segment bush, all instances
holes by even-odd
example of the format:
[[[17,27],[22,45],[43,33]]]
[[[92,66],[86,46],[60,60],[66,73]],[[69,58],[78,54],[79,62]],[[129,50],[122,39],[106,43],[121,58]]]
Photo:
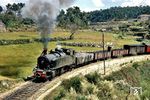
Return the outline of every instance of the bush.
[[[21,71],[17,68],[12,67],[8,67],[4,69],[1,69],[0,71],[0,75],[6,76],[10,76],[8,77],[13,76],[15,76],[13,77],[18,76],[19,76],[20,72]]]
[[[99,74],[96,72],[92,74],[89,74],[85,75],[86,78],[89,83],[93,84],[97,84],[101,78]]]
[[[5,45],[18,44],[24,44],[33,43],[33,41],[29,39],[18,39],[16,40],[0,40],[0,45]]]
[[[61,85],[67,90],[69,91],[71,87],[70,80],[63,80]]]
[[[139,64],[135,62],[136,63],[133,63],[132,67],[136,69],[138,69],[139,65]]]
[[[59,94],[57,95],[59,96],[54,97],[54,100],[61,100],[64,96],[65,98],[65,91],[63,90],[61,90]]]
[[[141,98],[140,96],[141,100],[150,100],[147,98],[150,98],[150,91],[144,91],[141,96]]]
[[[65,89],[69,91],[71,88],[71,87],[77,92],[81,92],[82,91],[81,80],[79,77],[74,77],[69,80],[64,80],[62,83],[62,85]]]
[[[51,42],[56,41],[62,41],[71,40],[67,37],[53,37],[55,38],[51,38],[47,41]],[[36,42],[42,42],[42,39],[36,38],[33,40]]]
[[[85,96],[78,96],[77,95],[76,100],[87,100]]]
[[[95,89],[91,86],[87,87],[87,90],[89,94],[92,94],[94,90]]]
[[[114,86],[117,90],[122,91],[122,90],[127,93],[128,93],[131,86],[126,82],[124,81],[126,80],[119,80],[115,82]]]
[[[110,84],[108,81],[105,81],[103,82],[98,85],[98,89],[99,89],[97,92],[97,97],[102,100],[112,100],[113,99],[113,95],[114,91],[112,90],[114,90],[111,82]]]

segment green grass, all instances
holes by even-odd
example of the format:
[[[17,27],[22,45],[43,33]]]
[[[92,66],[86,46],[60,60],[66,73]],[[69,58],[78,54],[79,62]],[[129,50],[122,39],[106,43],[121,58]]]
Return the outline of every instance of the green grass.
[[[98,43],[102,42],[102,33],[98,32],[90,31],[78,31],[75,35],[75,39],[73,40],[66,41],[69,42],[93,42]],[[19,39],[27,39],[40,38],[40,36],[38,32],[13,32],[11,33],[0,33],[1,37],[0,35],[0,39],[12,40]],[[132,36],[128,36],[124,39],[116,39],[116,37],[111,33],[104,33],[105,35],[105,42],[112,42],[117,46],[121,46],[122,44],[131,43],[139,43],[135,41],[134,41]],[[62,31],[55,31],[51,34],[49,35],[52,37],[69,37],[70,33],[69,35],[69,32],[65,31],[61,32]]]
[[[14,78],[20,77],[31,74],[33,66],[34,68],[36,64],[36,60],[37,58],[40,54],[42,50],[42,45],[39,43],[33,43],[33,44],[17,45],[4,46],[0,46],[0,74],[5,75],[3,76],[7,76],[11,77],[9,76],[16,77]],[[51,43],[49,47],[49,49],[51,49],[55,47],[55,43]]]
[[[0,39],[12,40],[19,39],[31,39],[37,37],[39,37],[37,36],[39,35],[34,32],[11,32],[9,33],[0,33],[1,37],[0,35]]]
[[[7,33],[0,33],[0,41],[2,39],[9,40],[22,39],[27,39],[40,38],[40,34],[37,32],[11,32]],[[55,37],[60,37],[65,36],[65,37],[69,36],[69,33],[67,32],[63,32],[57,31],[51,34],[50,35],[50,36]]]
[[[43,46],[42,45],[41,43],[33,43],[29,44],[22,44],[14,45],[0,46],[0,75],[5,76],[12,78],[19,78],[27,76],[31,74],[32,72],[33,67],[35,67],[36,66],[37,58],[40,54],[42,51]],[[87,31],[78,31],[76,35],[75,33],[75,37],[74,40],[69,40],[64,42],[81,42],[86,43],[84,42],[96,43],[100,43],[102,40],[102,33],[91,31]],[[36,32],[14,32],[10,33],[0,33],[0,40],[3,39],[8,40],[23,39],[27,39],[40,38],[40,35]],[[123,44],[134,44],[139,42],[134,41],[133,38],[134,37],[128,36],[124,39],[119,39],[115,37],[112,33],[105,33],[105,42],[114,42],[112,43],[116,46],[113,48],[122,47]],[[95,51],[100,50],[103,48],[91,47],[79,47],[65,46],[65,47],[74,49],[77,51]],[[58,30],[60,31],[55,31],[49,36],[54,37],[69,37],[69,33],[70,32]],[[49,50],[55,48],[57,43],[58,42],[50,42],[48,48],[49,46]],[[59,42],[61,42],[60,40]]]
[[[80,31],[77,33],[76,32],[75,38],[74,40],[70,40],[66,42],[81,42],[86,43],[84,42],[95,43],[101,43],[102,41],[102,33],[98,32],[88,31],[89,32],[83,31],[84,32]],[[129,36],[127,35],[124,39],[120,39],[115,36],[115,34],[109,33],[105,32],[107,33],[103,33],[105,34],[105,43],[109,43],[107,42],[112,43],[113,43],[115,49],[116,48],[121,47],[125,44],[136,44],[140,43],[136,41],[135,40],[133,36]]]

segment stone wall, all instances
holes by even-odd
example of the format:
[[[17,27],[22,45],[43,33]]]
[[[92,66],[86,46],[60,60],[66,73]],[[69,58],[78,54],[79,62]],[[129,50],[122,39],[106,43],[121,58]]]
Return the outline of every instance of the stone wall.
[[[5,32],[6,32],[6,28],[4,23],[0,20],[0,33]]]

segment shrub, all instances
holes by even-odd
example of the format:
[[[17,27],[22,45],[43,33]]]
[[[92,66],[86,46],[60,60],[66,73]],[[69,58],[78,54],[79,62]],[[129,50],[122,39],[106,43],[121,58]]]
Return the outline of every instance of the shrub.
[[[130,63],[133,63],[133,60],[131,60]]]
[[[114,89],[112,83],[108,82],[109,81],[105,81],[103,82],[98,85],[98,89],[99,89],[97,92],[97,97],[102,100],[112,100],[113,98],[113,94],[114,90],[113,92]]]
[[[101,78],[99,74],[96,72],[92,74],[89,74],[85,75],[86,78],[88,82],[93,84],[97,84]]]
[[[136,61],[135,63],[133,63],[132,67],[136,69],[138,69],[139,65]]]
[[[57,95],[59,96],[54,97],[54,100],[61,100],[64,96],[65,98],[65,91],[63,90],[61,90],[59,94]]]
[[[61,85],[67,90],[69,91],[71,87],[70,80],[63,80]]]
[[[131,86],[126,82],[124,81],[126,80],[119,80],[115,82],[114,86],[117,90],[122,91],[122,90],[127,93],[128,93]]]
[[[82,91],[81,80],[79,77],[74,77],[69,80],[65,80],[62,82],[62,86],[69,91],[71,88],[71,87],[77,92],[81,92]]]
[[[4,76],[19,76],[20,72],[21,71],[17,68],[12,67],[8,67],[0,71],[0,74]]]
[[[95,89],[91,86],[87,87],[87,90],[89,94],[92,94],[94,90]]]
[[[141,96],[141,100],[149,100],[150,96],[150,92],[148,91],[144,91]]]
[[[76,100],[87,100],[85,96],[78,96],[77,95]]]
[[[33,43],[33,41],[29,39],[18,39],[16,40],[0,40],[0,45],[5,45],[18,44],[24,44]]]

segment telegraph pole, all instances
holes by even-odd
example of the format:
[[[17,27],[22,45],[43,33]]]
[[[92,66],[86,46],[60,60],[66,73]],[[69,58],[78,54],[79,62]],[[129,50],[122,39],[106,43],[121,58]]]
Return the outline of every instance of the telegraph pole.
[[[102,29],[102,38],[103,50],[103,62],[104,72],[104,76],[106,74],[106,70],[105,61],[105,50],[104,52],[105,48],[105,38],[104,33],[106,30],[107,29]]]

